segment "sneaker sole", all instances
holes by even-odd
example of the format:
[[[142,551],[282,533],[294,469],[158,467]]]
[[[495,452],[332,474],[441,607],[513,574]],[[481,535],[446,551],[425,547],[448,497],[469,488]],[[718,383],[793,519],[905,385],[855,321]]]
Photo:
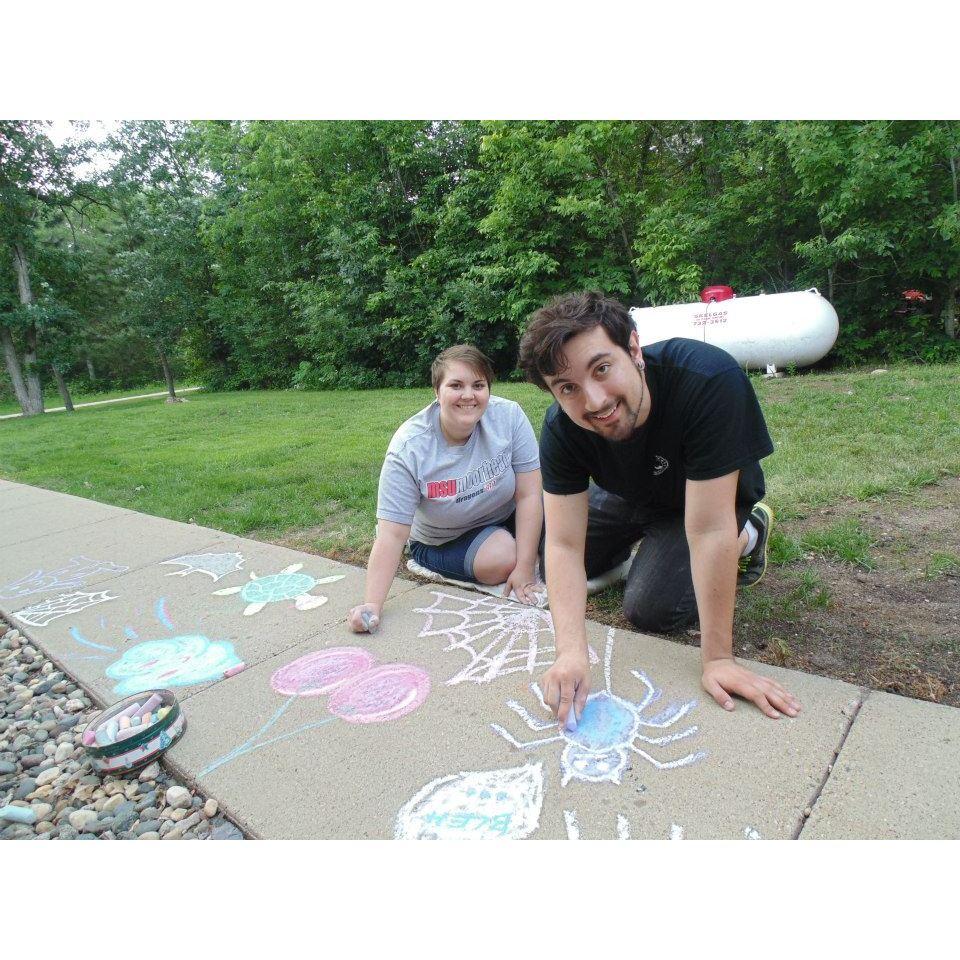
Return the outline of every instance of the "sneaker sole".
[[[769,550],[770,538],[775,518],[773,510],[766,504],[761,502],[754,506],[754,510],[759,510],[766,515],[767,523],[763,554],[764,561],[763,568],[759,576],[756,580],[749,584],[744,585],[743,589],[750,589],[758,585],[764,577],[769,563]]]

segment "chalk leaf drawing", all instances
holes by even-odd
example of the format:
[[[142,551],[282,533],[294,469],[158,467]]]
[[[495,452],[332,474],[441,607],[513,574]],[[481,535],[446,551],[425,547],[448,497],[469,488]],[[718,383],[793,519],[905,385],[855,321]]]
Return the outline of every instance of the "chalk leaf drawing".
[[[214,595],[223,596],[240,593],[241,597],[248,605],[243,611],[245,616],[256,614],[269,604],[292,599],[297,610],[304,611],[316,608],[326,603],[328,598],[322,595],[315,595],[308,593],[315,586],[334,582],[344,579],[345,575],[336,575],[318,579],[306,574],[298,573],[304,565],[297,563],[284,568],[280,573],[259,578],[251,571],[250,582],[241,587],[231,587],[214,591]]]
[[[160,687],[195,685],[223,678],[226,671],[243,665],[232,644],[226,641],[214,641],[198,633],[142,642],[126,650],[121,657],[106,669],[106,676],[117,681],[113,691],[121,697]]]
[[[166,561],[162,561],[160,565],[178,565],[184,568],[167,574],[169,576],[187,576],[192,573],[200,573],[210,576],[215,582],[232,573],[240,571],[245,560],[240,552],[228,552],[226,553],[209,553],[185,555]]]
[[[104,591],[93,593],[77,592],[54,597],[15,612],[11,615],[24,623],[32,626],[45,627],[54,620],[75,614],[94,605],[118,598]]]
[[[654,737],[641,733],[641,729],[664,729],[673,726],[696,706],[696,700],[671,704],[654,716],[645,716],[644,711],[662,695],[644,672],[636,670],[630,672],[647,689],[644,697],[637,703],[613,694],[611,687],[611,668],[614,631],[611,627],[607,636],[604,664],[606,689],[590,694],[574,731],[560,730],[556,719],[537,720],[515,701],[508,701],[507,706],[521,717],[532,731],[558,730],[554,735],[525,742],[519,741],[500,725],[491,723],[492,728],[518,749],[529,749],[556,742],[566,743],[560,761],[563,786],[575,779],[591,782],[609,781],[618,785],[629,766],[629,753],[633,752],[660,769],[670,769],[689,765],[707,756],[704,752],[691,753],[674,760],[660,761],[638,746],[638,741],[649,745],[662,746],[696,734],[699,728],[693,725],[682,731]],[[545,713],[552,716],[538,684],[534,683],[531,687]]]
[[[427,618],[418,638],[440,637],[447,641],[446,651],[461,651],[469,656],[469,662],[447,682],[448,686],[464,682],[488,683],[500,676],[520,672],[532,673],[550,666],[555,658],[554,634],[551,615],[547,610],[486,598],[464,598],[432,590],[435,599],[428,608],[415,608],[415,612],[427,614]],[[597,663],[599,659],[593,649],[589,648],[590,662]]]
[[[406,664],[377,664],[376,658],[366,649],[358,647],[335,647],[309,653],[274,671],[269,681],[277,693],[288,695],[288,699],[256,733],[241,745],[207,765],[197,776],[203,777],[219,767],[243,755],[339,719],[356,724],[383,723],[398,719],[418,709],[427,698],[431,687],[429,675],[420,668]],[[316,697],[330,694],[327,706],[331,716],[302,725],[287,733],[265,740],[261,739],[299,697]]]
[[[396,820],[395,839],[461,839],[468,840],[505,839],[525,839],[538,828],[543,801],[543,764],[537,763],[516,768],[487,771],[462,772],[437,779],[426,785],[400,810]]]
[[[84,556],[73,558],[63,566],[50,571],[36,570],[17,580],[0,587],[0,600],[14,599],[51,590],[61,590],[72,589],[83,585],[89,577],[102,573],[113,573],[118,574],[128,571],[128,567],[105,561],[93,560]]]

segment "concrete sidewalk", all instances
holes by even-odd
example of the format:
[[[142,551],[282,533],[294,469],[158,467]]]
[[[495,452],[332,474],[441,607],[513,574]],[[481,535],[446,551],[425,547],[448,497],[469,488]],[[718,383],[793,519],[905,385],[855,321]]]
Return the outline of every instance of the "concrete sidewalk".
[[[729,715],[700,690],[698,649],[589,622],[594,692],[577,732],[561,734],[540,701],[536,682],[553,656],[549,613],[449,587],[395,580],[379,633],[360,637],[347,630],[344,616],[361,597],[364,570],[291,550],[0,480],[0,611],[104,704],[140,690],[163,686],[175,690],[187,716],[187,734],[166,756],[178,776],[198,784],[254,836],[269,838],[794,838],[960,838],[960,711],[761,664],[756,669],[785,683],[805,704],[800,718],[770,721],[745,702]]]

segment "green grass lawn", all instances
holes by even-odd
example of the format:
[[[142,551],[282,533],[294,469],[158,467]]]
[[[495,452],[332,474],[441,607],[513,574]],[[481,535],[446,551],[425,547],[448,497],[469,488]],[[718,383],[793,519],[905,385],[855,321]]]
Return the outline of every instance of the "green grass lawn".
[[[71,391],[71,397],[75,405],[82,403],[111,399],[128,396],[166,391],[166,385],[163,381],[140,387],[111,391],[97,392]],[[55,385],[47,385],[44,391],[44,401],[45,409],[63,407],[63,402]],[[14,400],[0,400],[0,415],[20,413],[21,409],[18,403]]]
[[[73,414],[0,422],[0,477],[240,534],[271,540],[300,533],[304,544],[320,551],[366,551],[372,541],[377,482],[386,445],[399,423],[433,399],[430,389],[350,392],[247,392],[188,395],[187,402],[169,405],[158,399],[82,409]],[[960,365],[894,368],[876,376],[868,371],[793,376],[782,380],[754,379],[777,451],[764,462],[770,503],[781,517],[797,517],[840,498],[863,499],[927,484],[946,474],[960,474],[960,419],[956,399]],[[521,402],[538,432],[549,397],[527,384],[496,384],[495,392]]]

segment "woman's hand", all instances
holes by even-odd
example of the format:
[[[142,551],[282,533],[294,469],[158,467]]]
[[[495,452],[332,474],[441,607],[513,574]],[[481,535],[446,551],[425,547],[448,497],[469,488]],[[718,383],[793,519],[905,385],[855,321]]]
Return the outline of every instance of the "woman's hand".
[[[512,572],[504,584],[503,593],[504,598],[510,598],[511,590],[520,602],[528,604],[536,604],[538,599],[538,593],[544,589],[544,585],[537,580],[532,567],[522,567],[518,565]]]
[[[357,633],[375,632],[380,623],[381,610],[373,603],[363,603],[351,609],[348,616],[348,624],[351,630]]]

